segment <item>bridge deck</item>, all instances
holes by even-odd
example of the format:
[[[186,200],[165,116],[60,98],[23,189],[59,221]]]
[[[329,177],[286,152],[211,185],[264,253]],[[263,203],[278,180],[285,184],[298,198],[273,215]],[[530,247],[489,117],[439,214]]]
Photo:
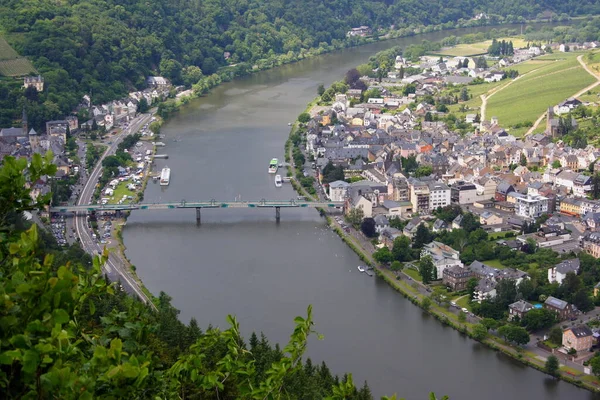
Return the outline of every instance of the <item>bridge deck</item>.
[[[217,201],[195,202],[146,203],[132,204],[107,204],[103,205],[99,204],[80,205],[51,207],[49,212],[67,212],[108,211],[141,210],[162,210],[175,209],[198,208],[275,208],[307,208],[311,207],[320,208],[328,208],[343,207],[344,202],[325,202],[293,201],[262,200],[258,201],[241,201],[223,202]]]

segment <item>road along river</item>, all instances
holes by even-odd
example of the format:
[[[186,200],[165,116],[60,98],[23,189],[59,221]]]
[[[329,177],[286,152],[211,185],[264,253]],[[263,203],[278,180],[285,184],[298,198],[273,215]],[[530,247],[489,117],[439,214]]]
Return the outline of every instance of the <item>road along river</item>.
[[[226,313],[237,315],[244,332],[263,331],[272,341],[285,342],[293,326],[293,317],[304,313],[308,304],[313,304],[317,331],[325,335],[324,341],[311,340],[308,353],[314,362],[326,361],[334,373],[352,372],[358,385],[367,379],[375,396],[396,393],[410,400],[425,399],[429,390],[461,400],[530,399],[596,399],[593,394],[547,376],[488,349],[434,320],[379,280],[357,272],[359,259],[326,225],[315,210],[282,210],[281,223],[275,224],[275,210],[203,210],[201,227],[196,227],[194,211],[133,212],[123,233],[129,257],[146,286],[155,294],[164,291],[171,295],[184,321],[195,316],[202,327],[210,324],[224,326]],[[170,160],[157,160],[159,170],[166,164],[171,168],[171,184],[167,188],[149,182],[144,202],[210,200],[292,199],[297,195],[288,183],[277,189],[267,171],[270,158],[284,159],[284,144],[289,132],[288,122],[293,121],[315,95],[318,84],[328,85],[342,78],[347,70],[365,61],[376,52],[394,45],[403,46],[479,30],[459,30],[441,32],[378,43],[325,55],[260,73],[218,87],[207,97],[194,100],[162,128]]]

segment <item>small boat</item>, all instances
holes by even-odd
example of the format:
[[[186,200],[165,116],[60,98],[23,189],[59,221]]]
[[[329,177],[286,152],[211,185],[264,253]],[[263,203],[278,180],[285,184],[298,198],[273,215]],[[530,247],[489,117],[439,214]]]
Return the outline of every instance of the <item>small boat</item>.
[[[359,266],[357,267],[360,272],[365,272],[365,268],[361,266]]]
[[[369,270],[367,270],[365,271],[368,276],[373,276],[373,273]]]
[[[278,166],[279,163],[277,158],[273,158],[270,162],[268,172],[273,174],[277,172]]]
[[[278,187],[282,187],[282,180],[281,175],[277,174],[275,177],[275,186]]]
[[[289,121],[288,126],[292,126],[292,123],[290,122]]]

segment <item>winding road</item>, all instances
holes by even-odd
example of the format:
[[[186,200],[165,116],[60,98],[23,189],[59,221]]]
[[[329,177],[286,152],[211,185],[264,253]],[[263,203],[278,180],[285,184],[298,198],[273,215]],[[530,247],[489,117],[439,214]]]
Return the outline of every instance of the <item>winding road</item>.
[[[136,132],[145,124],[149,122],[151,118],[151,114],[142,114],[131,121],[130,126],[117,136],[102,155],[91,173],[82,190],[76,205],[84,205],[90,203],[95,189],[102,172],[102,160],[106,157],[115,153],[118,145],[124,137]],[[129,293],[134,294],[147,304],[154,305],[131,274],[127,267],[117,255],[112,252],[110,252],[107,261],[102,267],[104,272],[112,282],[120,282],[124,289]],[[93,237],[87,225],[88,212],[77,212],[74,217],[75,229],[77,235],[84,250],[92,255],[96,255],[102,253],[103,249]]]

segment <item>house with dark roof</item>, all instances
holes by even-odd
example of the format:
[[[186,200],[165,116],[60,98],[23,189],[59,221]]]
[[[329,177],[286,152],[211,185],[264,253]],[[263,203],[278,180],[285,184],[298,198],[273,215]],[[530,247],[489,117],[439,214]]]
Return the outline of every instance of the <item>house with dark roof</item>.
[[[469,269],[458,265],[454,265],[444,269],[442,276],[442,281],[445,286],[450,287],[454,291],[461,291],[467,289],[467,284],[469,280],[473,277],[473,272]]]
[[[554,297],[553,296],[549,296],[544,303],[543,307],[557,314],[557,318],[561,321],[571,318],[576,312],[576,308],[572,305],[565,301]]]
[[[563,346],[567,349],[574,349],[579,352],[582,351],[588,351],[592,348],[593,344],[593,333],[590,328],[585,325],[579,325],[579,326],[571,328],[566,329],[563,333],[562,342]]]
[[[579,270],[580,266],[580,260],[577,258],[563,261],[548,270],[548,279],[550,283],[558,282],[560,285],[568,273],[572,273],[577,274]]]
[[[495,201],[500,202],[507,201],[507,195],[512,192],[516,192],[513,186],[505,181],[501,181],[497,186],[494,198],[495,198]]]
[[[519,318],[520,321],[527,312],[534,308],[533,305],[523,300],[518,301],[513,303],[509,305],[509,314],[508,319],[509,321],[515,318]]]

